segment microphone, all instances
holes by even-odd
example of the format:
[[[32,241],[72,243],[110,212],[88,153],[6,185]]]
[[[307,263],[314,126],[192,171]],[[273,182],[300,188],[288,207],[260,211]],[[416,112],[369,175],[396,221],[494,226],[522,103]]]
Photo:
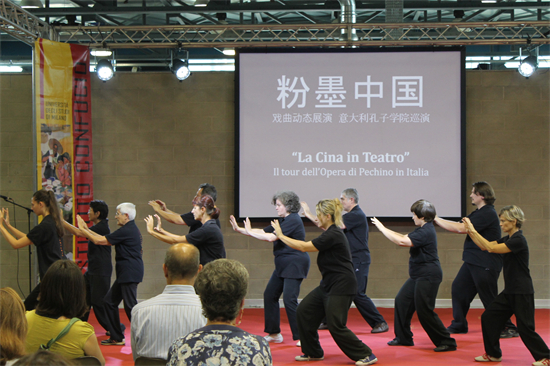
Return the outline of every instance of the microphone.
[[[13,199],[4,195],[0,195],[0,198],[4,199],[4,200],[9,202],[13,201]]]

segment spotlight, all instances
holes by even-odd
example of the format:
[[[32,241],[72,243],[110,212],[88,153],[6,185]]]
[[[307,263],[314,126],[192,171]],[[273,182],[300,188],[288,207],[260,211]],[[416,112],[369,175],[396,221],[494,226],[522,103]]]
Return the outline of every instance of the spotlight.
[[[187,64],[181,60],[179,59],[174,59],[173,62],[171,70],[176,76],[178,80],[182,81],[188,78],[191,74]]]
[[[224,48],[222,52],[225,55],[229,56],[233,56],[237,53],[236,52],[234,48]]]
[[[534,73],[538,66],[537,58],[534,56],[530,55],[520,62],[520,64],[518,68],[519,73],[523,76],[527,78],[531,76]]]
[[[90,52],[92,56],[101,57],[108,57],[112,55],[112,50],[105,48],[99,48],[95,49],[91,49],[91,51]]]
[[[114,75],[114,71],[113,66],[112,66],[110,61],[106,59],[102,59],[97,63],[96,70],[99,79],[105,82],[106,81],[110,80]]]

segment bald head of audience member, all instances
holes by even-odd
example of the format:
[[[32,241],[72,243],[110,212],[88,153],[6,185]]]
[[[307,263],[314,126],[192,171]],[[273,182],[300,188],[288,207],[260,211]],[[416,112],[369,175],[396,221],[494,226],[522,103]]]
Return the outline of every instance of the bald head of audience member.
[[[164,264],[163,265],[163,269],[168,285],[189,285],[193,286],[198,273],[202,270],[202,265],[200,265],[200,254],[198,249],[194,246],[190,244],[176,244],[171,246],[167,251]]]

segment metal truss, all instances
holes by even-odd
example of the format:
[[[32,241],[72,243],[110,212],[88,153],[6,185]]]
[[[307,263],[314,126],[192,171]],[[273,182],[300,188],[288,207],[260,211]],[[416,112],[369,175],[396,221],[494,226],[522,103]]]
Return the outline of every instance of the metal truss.
[[[142,26],[104,26],[54,27],[58,41],[82,44],[92,47],[125,48],[202,48],[225,47],[334,47],[459,45],[536,44],[550,44],[550,24],[546,21],[520,22],[466,22],[434,23],[329,24],[285,25],[208,25],[202,26],[190,25]]]
[[[50,26],[45,22],[16,5],[8,1],[0,0],[0,31],[6,33],[23,42],[32,46],[38,37],[49,38]]]

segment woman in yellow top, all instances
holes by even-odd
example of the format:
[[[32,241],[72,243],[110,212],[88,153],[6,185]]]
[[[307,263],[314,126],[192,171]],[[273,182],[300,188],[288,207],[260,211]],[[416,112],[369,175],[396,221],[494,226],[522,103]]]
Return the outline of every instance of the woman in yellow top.
[[[86,302],[85,281],[80,269],[75,263],[69,260],[58,260],[52,264],[41,281],[39,302],[36,309],[26,313],[28,325],[28,330],[25,348],[27,353],[36,352],[42,344],[46,345],[50,339],[55,338],[69,323],[71,319],[81,317],[86,311]],[[51,346],[50,351],[60,354],[70,359],[86,356],[93,356],[99,359],[102,365],[105,365],[105,360],[99,347],[94,328],[88,323],[80,320],[73,324],[68,333]]]

